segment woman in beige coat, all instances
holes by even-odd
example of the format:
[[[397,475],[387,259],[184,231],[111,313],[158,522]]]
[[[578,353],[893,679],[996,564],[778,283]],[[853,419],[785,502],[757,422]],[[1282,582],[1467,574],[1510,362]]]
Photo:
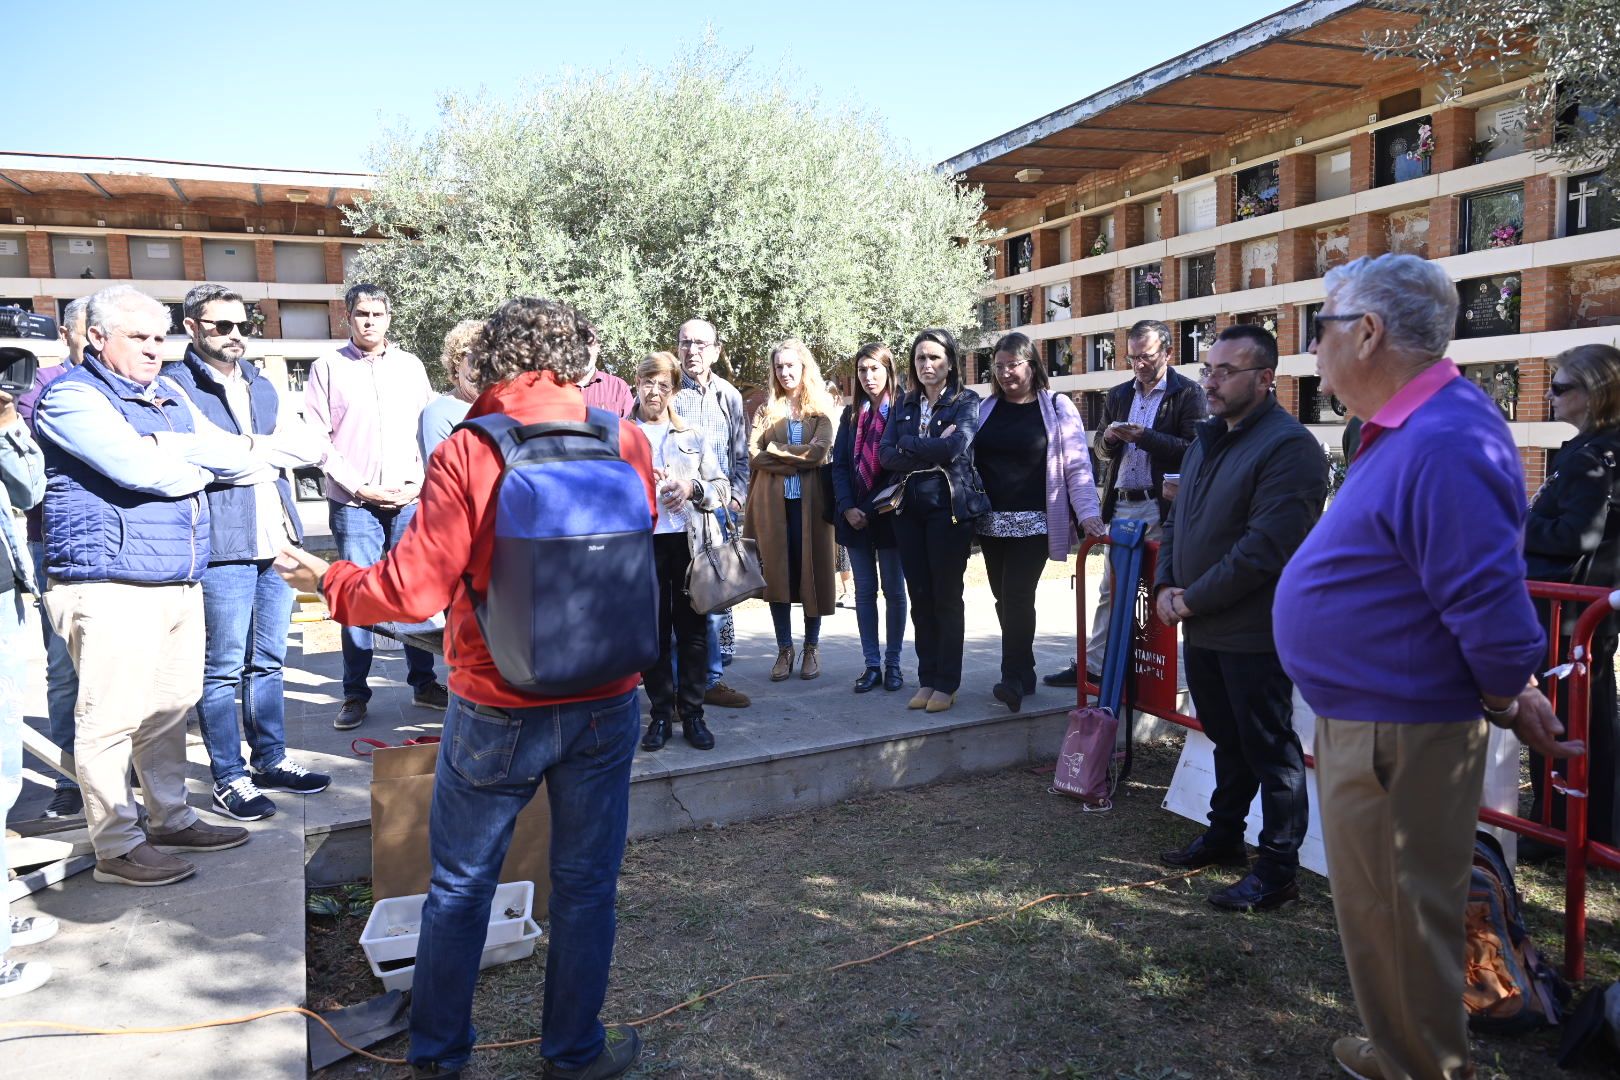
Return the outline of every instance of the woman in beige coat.
[[[804,606],[805,632],[800,678],[813,679],[820,674],[818,647],[821,617],[835,612],[836,578],[836,546],[833,527],[828,521],[817,470],[828,461],[835,434],[837,406],[830,398],[817,363],[805,344],[789,338],[771,350],[770,396],[754,418],[751,441],[751,477],[744,534],[758,541],[779,651],[770,679],[781,682],[791,675],[796,659],[791,630],[791,605],[798,602]]]

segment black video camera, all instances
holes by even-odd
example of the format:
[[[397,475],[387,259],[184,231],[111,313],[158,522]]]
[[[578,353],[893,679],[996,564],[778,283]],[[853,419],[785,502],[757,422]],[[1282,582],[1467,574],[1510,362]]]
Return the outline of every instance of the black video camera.
[[[38,366],[38,358],[31,350],[15,346],[0,346],[0,391],[15,399],[32,387]],[[26,312],[19,307],[0,307],[0,339],[53,340],[58,337],[56,321],[51,318]]]

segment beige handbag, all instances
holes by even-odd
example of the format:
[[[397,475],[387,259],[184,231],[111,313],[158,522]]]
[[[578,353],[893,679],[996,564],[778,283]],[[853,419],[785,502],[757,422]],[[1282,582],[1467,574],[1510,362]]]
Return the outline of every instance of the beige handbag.
[[[691,560],[686,581],[686,589],[692,609],[700,614],[711,614],[764,594],[766,586],[756,540],[743,538],[734,527],[730,541],[722,540],[710,530],[720,530],[711,512],[701,514],[701,541]]]

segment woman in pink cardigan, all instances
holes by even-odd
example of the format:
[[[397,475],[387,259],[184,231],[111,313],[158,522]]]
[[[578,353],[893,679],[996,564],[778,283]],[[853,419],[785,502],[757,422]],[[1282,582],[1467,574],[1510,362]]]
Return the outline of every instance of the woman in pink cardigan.
[[[981,404],[979,428],[973,445],[976,465],[991,503],[991,512],[977,521],[977,530],[1002,632],[1001,680],[992,691],[1014,713],[1037,685],[1033,650],[1036,588],[1047,559],[1065,562],[1082,529],[1090,537],[1106,533],[1093,481],[1086,434],[1076,407],[1067,395],[1049,393],[1047,374],[1032,342],[1024,334],[1010,333],[998,340],[993,357],[992,393]]]

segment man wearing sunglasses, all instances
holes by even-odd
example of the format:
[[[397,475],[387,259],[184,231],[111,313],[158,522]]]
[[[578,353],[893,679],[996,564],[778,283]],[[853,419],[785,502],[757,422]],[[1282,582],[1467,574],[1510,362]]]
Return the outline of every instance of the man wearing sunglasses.
[[[203,689],[196,710],[213,777],[212,808],[236,820],[257,820],[275,813],[275,805],[261,788],[306,796],[326,789],[330,777],[308,771],[286,755],[283,665],[294,596],[271,565],[283,545],[302,541],[302,528],[284,472],[250,485],[213,484],[209,488],[210,555],[202,580],[206,643]],[[309,465],[322,459],[320,441],[281,415],[279,393],[247,358],[245,339],[253,333],[242,297],[219,284],[200,284],[189,291],[184,302],[184,326],[190,337],[183,360],[164,365],[163,373],[214,426],[235,434],[300,438]],[[240,749],[244,733],[251,750],[251,775]],[[236,694],[241,691],[241,725],[237,723]]]

